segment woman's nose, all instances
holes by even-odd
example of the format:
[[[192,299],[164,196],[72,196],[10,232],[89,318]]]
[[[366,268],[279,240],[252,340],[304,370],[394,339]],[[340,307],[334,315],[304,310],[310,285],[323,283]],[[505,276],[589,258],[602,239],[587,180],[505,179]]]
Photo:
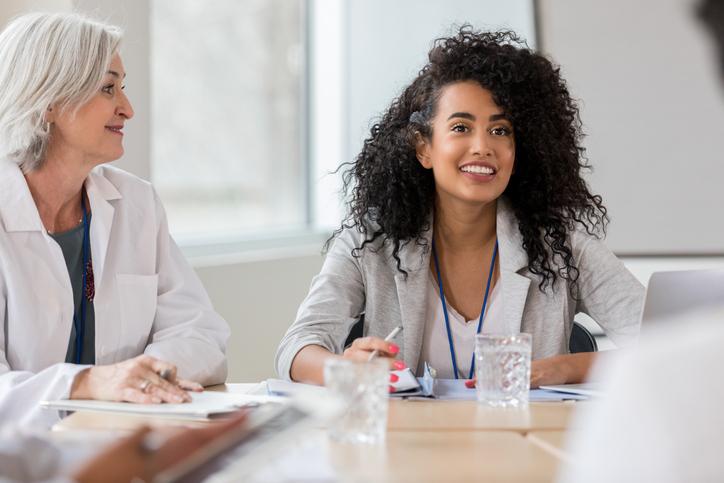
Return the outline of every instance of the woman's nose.
[[[117,108],[116,113],[119,115],[121,115],[127,119],[131,119],[134,115],[134,111],[130,102],[128,98],[125,93],[126,92],[121,91],[120,96],[120,102]]]
[[[488,156],[492,155],[492,151],[490,145],[488,141],[486,132],[482,132],[472,137],[471,152],[473,155],[482,156]]]

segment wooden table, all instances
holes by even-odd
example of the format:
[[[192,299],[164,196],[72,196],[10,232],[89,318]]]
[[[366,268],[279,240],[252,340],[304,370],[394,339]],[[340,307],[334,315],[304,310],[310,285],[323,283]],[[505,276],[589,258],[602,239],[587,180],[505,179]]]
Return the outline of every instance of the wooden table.
[[[481,407],[474,401],[410,401],[390,400],[387,441],[383,446],[346,445],[330,441],[322,430],[304,437],[307,445],[313,445],[312,453],[335,475],[325,481],[377,482],[392,481],[446,482],[451,481],[540,482],[554,481],[558,466],[565,460],[564,439],[576,403],[531,403],[527,410],[494,409]],[[150,419],[144,416],[90,412],[77,412],[59,423],[54,429],[69,431],[106,430],[130,430],[142,424],[156,426],[205,424],[171,419]],[[238,385],[229,384],[214,389],[235,392],[250,392],[257,386],[249,384]],[[295,460],[293,450],[287,452],[288,459]],[[297,454],[296,459],[303,462],[305,455]]]
[[[450,430],[469,431],[488,430],[513,431],[524,434],[532,430],[563,430],[567,427],[575,406],[573,402],[553,403],[530,403],[529,409],[504,409],[483,407],[472,401],[420,401],[390,400],[388,429],[392,431],[401,430]]]
[[[566,442],[571,435],[571,431],[557,430],[552,431],[532,431],[526,434],[526,437],[532,442],[562,461],[568,461],[568,456],[566,450]]]

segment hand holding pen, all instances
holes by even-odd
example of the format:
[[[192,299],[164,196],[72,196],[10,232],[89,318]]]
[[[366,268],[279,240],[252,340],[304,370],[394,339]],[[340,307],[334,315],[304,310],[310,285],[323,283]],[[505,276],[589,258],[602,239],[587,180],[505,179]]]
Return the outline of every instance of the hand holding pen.
[[[393,340],[402,330],[402,326],[397,326],[385,337],[384,342],[389,342]],[[374,349],[368,358],[368,362],[372,360],[379,355],[379,349]],[[394,352],[399,353],[399,347],[391,343],[390,346],[393,346],[398,349]]]
[[[399,354],[399,346],[391,342],[402,330],[402,326],[398,326],[383,339],[376,337],[364,337],[355,339],[353,343],[344,351],[343,357],[349,359],[360,361],[371,361],[374,357],[387,358],[389,361],[391,370],[401,370],[406,368],[405,362],[398,360],[394,357]],[[396,382],[398,378],[395,374],[390,374],[390,382]]]
[[[112,401],[122,401],[140,403],[178,403],[189,402],[191,398],[187,391],[199,391],[203,390],[202,386],[194,382],[182,380],[176,377],[176,367],[172,364],[160,360],[144,354],[116,364],[92,366],[81,371],[76,375],[71,388],[70,399],[92,399]]]

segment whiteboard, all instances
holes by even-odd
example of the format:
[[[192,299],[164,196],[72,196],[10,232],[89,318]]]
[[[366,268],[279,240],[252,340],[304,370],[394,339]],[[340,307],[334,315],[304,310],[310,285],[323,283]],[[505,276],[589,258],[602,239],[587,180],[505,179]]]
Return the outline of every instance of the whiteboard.
[[[612,218],[607,244],[617,253],[630,255],[651,254],[681,255],[698,254],[724,254],[724,159],[724,89],[708,33],[695,17],[695,0],[542,0],[538,2],[540,48],[562,66],[562,71],[574,96],[581,100],[584,129],[588,135],[584,143],[594,171],[588,178],[594,191],[602,195]]]

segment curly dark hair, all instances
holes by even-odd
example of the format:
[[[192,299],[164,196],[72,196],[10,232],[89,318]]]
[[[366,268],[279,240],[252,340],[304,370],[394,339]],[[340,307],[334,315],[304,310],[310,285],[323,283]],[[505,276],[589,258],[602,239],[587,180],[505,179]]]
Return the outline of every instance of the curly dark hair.
[[[349,196],[347,216],[330,241],[346,228],[357,228],[367,239],[351,253],[357,257],[365,247],[376,240],[391,243],[398,270],[406,274],[399,256],[400,249],[409,242],[425,245],[420,235],[429,228],[429,216],[434,208],[435,184],[432,171],[422,168],[416,156],[416,132],[430,140],[431,123],[442,88],[452,83],[473,80],[491,92],[494,100],[513,125],[516,145],[515,171],[504,193],[517,217],[530,272],[540,276],[540,291],[549,283],[555,284],[558,277],[570,280],[572,290],[579,275],[568,238],[577,223],[590,235],[600,237],[605,235],[608,216],[600,196],[591,194],[581,175],[582,170],[589,167],[581,142],[582,136],[578,107],[570,95],[557,67],[544,57],[533,51],[512,31],[480,32],[465,24],[455,36],[435,40],[429,55],[429,61],[416,78],[391,105],[371,131],[355,161],[341,165],[350,168],[344,172],[344,192]]]

